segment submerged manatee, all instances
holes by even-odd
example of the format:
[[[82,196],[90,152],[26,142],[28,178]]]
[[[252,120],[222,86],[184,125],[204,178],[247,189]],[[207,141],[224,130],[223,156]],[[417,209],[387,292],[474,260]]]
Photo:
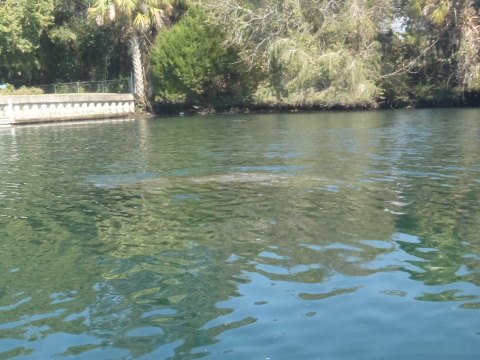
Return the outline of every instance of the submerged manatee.
[[[235,173],[220,174],[204,176],[189,178],[190,181],[197,183],[206,183],[210,182],[227,183],[233,183],[258,182],[263,184],[266,183],[273,183],[277,184],[278,183],[287,181],[291,177],[290,175],[270,173],[250,173],[241,172]]]
[[[157,189],[191,183],[200,185],[213,183],[222,184],[240,184],[245,183],[262,185],[263,186],[314,187],[319,187],[327,191],[339,192],[340,181],[326,178],[301,174],[262,172],[234,172],[200,176],[186,176],[160,177],[157,173],[127,174],[103,176],[96,176],[91,178],[96,186],[105,188],[126,187],[135,187],[140,186],[145,189]]]

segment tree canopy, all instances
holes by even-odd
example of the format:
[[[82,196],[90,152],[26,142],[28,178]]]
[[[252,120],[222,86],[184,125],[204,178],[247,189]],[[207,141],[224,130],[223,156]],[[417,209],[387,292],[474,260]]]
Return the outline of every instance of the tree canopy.
[[[40,40],[44,31],[53,24],[54,0],[2,0],[0,8],[0,79],[5,81],[12,77],[16,77],[20,79],[26,79],[30,77],[35,70],[39,68],[40,44]]]
[[[94,80],[128,75],[134,71],[139,98],[149,93],[161,102],[201,105],[236,105],[298,107],[366,107],[426,104],[458,104],[478,97],[480,90],[480,1],[468,0],[237,0],[97,0],[91,3],[85,0],[0,0],[0,81],[18,85],[50,83],[58,81]]]

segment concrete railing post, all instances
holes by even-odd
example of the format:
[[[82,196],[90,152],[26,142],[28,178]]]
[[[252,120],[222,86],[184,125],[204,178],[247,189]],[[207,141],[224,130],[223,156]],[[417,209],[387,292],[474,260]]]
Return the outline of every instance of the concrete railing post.
[[[12,98],[8,98],[7,102],[6,115],[9,122],[12,123],[15,121],[14,110],[13,106],[13,102]]]

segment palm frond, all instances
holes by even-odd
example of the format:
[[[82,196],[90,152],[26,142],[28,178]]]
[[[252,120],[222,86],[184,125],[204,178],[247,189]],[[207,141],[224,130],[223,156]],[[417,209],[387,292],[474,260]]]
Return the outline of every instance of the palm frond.
[[[443,25],[445,22],[449,13],[450,9],[450,1],[446,0],[444,0],[439,3],[432,12],[430,16],[433,22],[437,25]]]
[[[152,25],[157,28],[159,28],[159,29],[163,27],[164,23],[165,14],[164,11],[158,8],[153,8],[153,7],[149,9],[149,16],[152,20]]]
[[[149,16],[145,14],[138,12],[135,17],[133,21],[133,24],[134,28],[139,30],[143,32],[149,29],[151,24],[151,22]]]
[[[116,17],[116,11],[115,4],[110,2],[108,12],[108,17],[110,21],[114,21]]]

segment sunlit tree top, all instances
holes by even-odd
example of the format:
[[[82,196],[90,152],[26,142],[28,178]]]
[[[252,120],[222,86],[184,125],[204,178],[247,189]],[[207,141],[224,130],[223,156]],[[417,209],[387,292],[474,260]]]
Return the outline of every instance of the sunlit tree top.
[[[153,28],[161,28],[164,23],[164,19],[165,11],[168,11],[171,7],[167,1],[163,0],[97,0],[91,8],[89,12],[91,16],[95,18],[96,22],[100,25],[113,22],[124,22],[127,26],[127,31],[134,30],[141,32],[145,32]]]

